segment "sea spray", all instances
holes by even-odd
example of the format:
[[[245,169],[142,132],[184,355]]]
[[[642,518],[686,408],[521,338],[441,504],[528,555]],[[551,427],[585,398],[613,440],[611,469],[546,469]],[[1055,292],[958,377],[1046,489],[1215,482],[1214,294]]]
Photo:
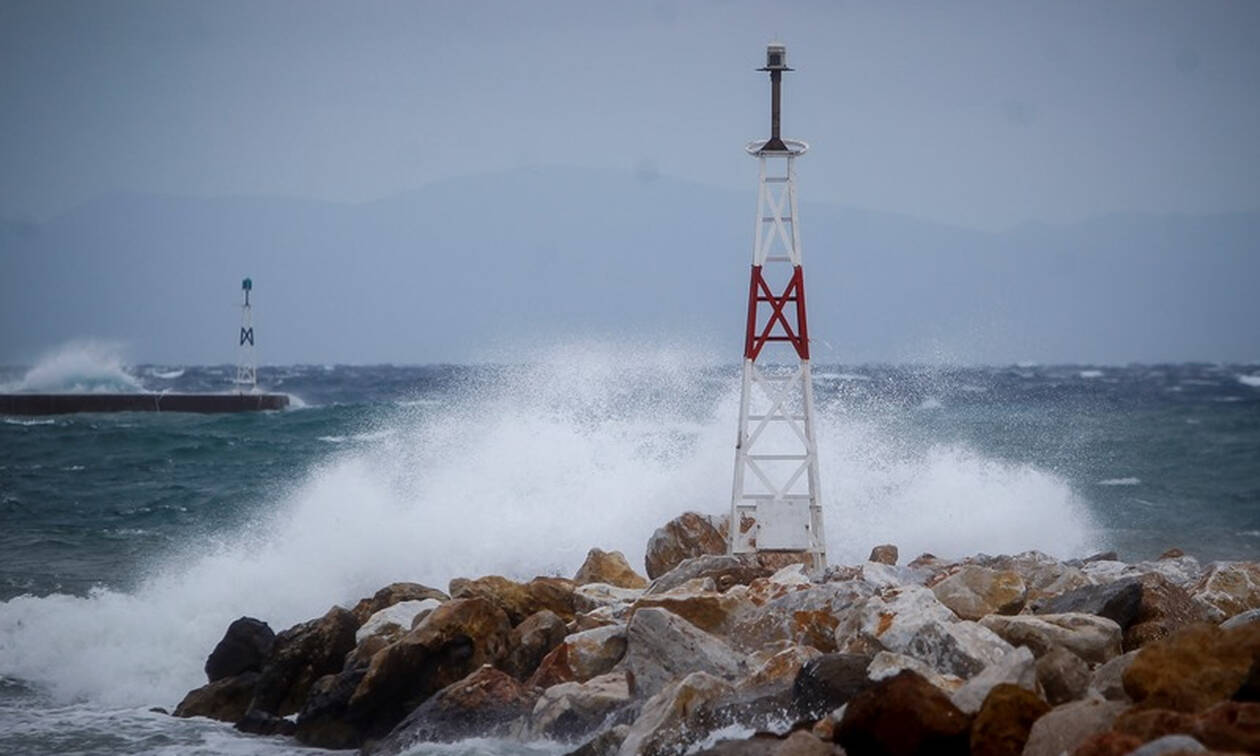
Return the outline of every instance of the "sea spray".
[[[2,388],[6,392],[76,393],[97,392],[139,392],[145,390],[139,380],[128,371],[123,362],[121,346],[115,343],[95,341],[74,341],[63,345],[41,356],[20,381]]]
[[[59,701],[87,700],[111,706],[169,705],[204,680],[200,665],[229,622],[241,615],[259,616],[278,630],[324,612],[333,603],[347,604],[394,580],[412,580],[444,588],[451,577],[496,573],[519,578],[542,574],[572,574],[590,546],[621,550],[637,566],[652,530],[686,509],[721,514],[728,509],[738,380],[730,369],[707,367],[678,352],[584,347],[559,350],[533,367],[505,368],[475,379],[437,404],[410,402],[375,417],[360,444],[336,446],[285,494],[259,502],[252,522],[185,541],[129,592],[99,589],[86,596],[21,597],[0,604],[0,674],[39,684]],[[908,556],[926,550],[945,556],[1038,548],[1064,558],[1093,547],[1087,509],[1064,480],[1033,465],[994,460],[961,443],[912,442],[891,434],[881,408],[865,416],[832,401],[821,411],[819,439],[829,552],[833,562],[859,562],[875,543],[892,541]]]

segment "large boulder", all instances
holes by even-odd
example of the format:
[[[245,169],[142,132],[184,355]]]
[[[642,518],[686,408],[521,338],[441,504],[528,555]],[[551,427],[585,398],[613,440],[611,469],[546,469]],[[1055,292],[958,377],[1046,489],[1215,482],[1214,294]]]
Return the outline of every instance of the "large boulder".
[[[663,687],[646,701],[640,715],[631,726],[619,751],[619,756],[637,756],[641,754],[682,754],[692,744],[704,738],[713,726],[710,720],[710,705],[733,690],[726,680],[702,671],[696,671]],[[648,610],[644,613],[659,612],[663,610]]]
[[[408,713],[435,692],[462,679],[485,664],[499,664],[508,654],[511,627],[506,614],[495,604],[483,598],[452,599],[431,612],[405,637],[376,654],[347,704],[347,717],[361,724],[364,730],[374,735],[392,728]]]
[[[881,651],[873,657],[867,669],[867,675],[872,682],[878,682],[892,677],[906,670],[912,671],[919,675],[939,689],[952,695],[968,682],[957,676],[943,674],[919,659],[902,654],[885,651]]]
[[[438,601],[447,601],[450,597],[441,591],[421,584],[408,582],[396,582],[382,588],[371,597],[362,599],[356,603],[351,612],[360,623],[364,623],[374,614],[395,604],[406,601],[419,601],[427,599],[434,599]]]
[[[978,620],[989,614],[1017,614],[1023,607],[1027,597],[1027,587],[1019,574],[1011,570],[996,570],[972,564],[964,565],[931,587],[937,599],[961,618],[967,620]]]
[[[887,590],[854,604],[835,631],[836,647],[842,651],[872,654],[882,650],[904,653],[916,635],[929,624],[958,622],[956,615],[936,598],[931,590],[922,586],[912,585]]]
[[[1132,735],[1142,741],[1149,741],[1174,735],[1190,736],[1214,752],[1247,753],[1260,753],[1260,704],[1234,701],[1219,702],[1197,715],[1164,709],[1146,709],[1136,708],[1121,715],[1114,724],[1115,731]]]
[[[752,603],[735,591],[720,593],[713,591],[704,591],[689,593],[675,592],[641,596],[631,607],[632,614],[645,608],[655,607],[664,609],[683,618],[705,631],[725,637],[744,615],[752,611],[754,607]]]
[[[628,627],[628,646],[625,658],[632,693],[639,698],[651,697],[663,689],[667,684],[692,672],[703,672],[732,681],[744,673],[744,660],[719,638],[702,630],[684,619],[663,609],[651,607],[639,610],[633,616]]]
[[[1128,694],[1124,691],[1123,675],[1136,657],[1138,651],[1130,651],[1112,659],[1093,670],[1089,688],[1097,694],[1108,700],[1122,701],[1126,702],[1130,701]]]
[[[980,672],[968,680],[950,695],[951,700],[960,710],[969,715],[978,712],[993,689],[1001,685],[1015,685],[1036,694],[1038,687],[1037,663],[1030,650],[1024,647],[1010,649],[1004,657],[986,667]]]
[[[595,677],[583,682],[568,682],[548,687],[537,701],[529,718],[529,736],[569,742],[583,738],[595,731],[603,728],[610,715],[625,708],[631,701],[627,677],[624,672],[614,672]]]
[[[342,669],[346,655],[354,649],[359,621],[350,611],[334,606],[321,618],[299,624],[276,635],[273,653],[263,669],[250,707],[266,713],[284,716],[300,710],[313,683],[321,677],[338,672]]]
[[[801,668],[793,684],[793,699],[795,708],[803,717],[817,719],[843,705],[873,684],[866,672],[872,660],[870,656],[844,653],[829,653],[808,661]]]
[[[509,724],[530,711],[535,699],[527,688],[509,675],[486,665],[466,677],[440,690],[415,709],[384,738],[364,750],[365,756],[396,756],[421,743],[452,742],[473,737],[496,737],[506,734]]]
[[[1056,645],[1061,645],[1087,662],[1096,664],[1103,663],[1121,653],[1121,628],[1114,621],[1088,614],[1071,613],[1062,614],[1006,616],[992,615],[984,618],[980,623],[1014,646],[1027,645],[1037,657],[1045,654]]]
[[[1218,562],[1210,565],[1189,591],[1190,595],[1209,611],[1209,619],[1219,622],[1251,609],[1260,608],[1260,564],[1253,562]]]
[[[209,682],[250,672],[260,672],[272,653],[275,642],[275,634],[265,622],[249,617],[241,617],[230,624],[225,634],[212,651],[206,661],[204,669]]]
[[[366,672],[366,667],[354,667],[335,674],[325,675],[314,683],[298,716],[294,736],[297,741],[309,746],[331,749],[346,749],[361,746],[367,734],[359,723],[348,719],[347,710],[349,701]],[[382,730],[375,735],[385,734]]]
[[[1090,687],[1092,677],[1089,665],[1078,656],[1064,648],[1056,645],[1036,660],[1036,677],[1041,685],[1047,700],[1052,706],[1083,698]]]
[[[439,606],[441,602],[432,598],[402,601],[386,607],[372,614],[359,628],[356,633],[356,643],[362,643],[366,638],[379,635],[384,636],[391,642],[399,638],[409,632],[418,616]]]
[[[1029,551],[1012,556],[1002,556],[977,560],[981,565],[1000,571],[1010,570],[1018,574],[1028,589],[1028,600],[1033,601],[1046,597],[1058,595],[1079,587],[1093,584],[1095,581],[1079,568],[1061,562],[1043,553],[1036,551]]]
[[[1185,627],[1168,638],[1153,642],[1143,647],[1123,675],[1124,688],[1133,701],[1150,708],[1163,708],[1178,711],[1197,712],[1234,695],[1247,683],[1253,664],[1253,650],[1241,641],[1243,637],[1238,630],[1224,631],[1213,625],[1199,624]]]
[[[747,585],[756,579],[771,576],[776,570],[762,564],[756,554],[729,555],[721,554],[705,554],[683,560],[670,570],[654,578],[646,591],[647,595],[664,593],[697,578],[710,578],[714,580],[716,590],[723,593],[736,585]]]
[[[235,676],[222,678],[189,692],[174,710],[173,715],[182,718],[198,716],[234,723],[239,721],[245,716],[254,693],[259,676],[257,672],[245,672]]]
[[[1091,697],[1082,700],[1060,705],[1036,720],[1031,729],[1023,751],[1024,756],[1059,756],[1064,753],[1069,753],[1090,736],[1108,731],[1119,714],[1125,708],[1124,704]]]
[[[645,555],[645,566],[648,578],[655,579],[670,571],[687,559],[704,555],[718,555],[726,553],[727,546],[725,534],[719,529],[719,522],[717,518],[693,512],[686,512],[656,530],[649,540]]]
[[[969,749],[970,718],[953,705],[945,694],[915,673],[907,671],[879,683],[856,696],[848,703],[836,734],[836,739],[849,754],[901,754],[928,753],[946,756],[953,754],[966,755]]]
[[[803,666],[810,661],[821,656],[823,653],[811,646],[790,645],[770,655],[739,682],[737,687],[742,690],[750,690],[771,687],[791,686],[797,678]],[[752,658],[754,659],[764,658],[768,651]]]
[[[449,585],[452,599],[480,598],[491,602],[504,611],[514,627],[529,616],[544,609],[555,613],[567,622],[573,619],[576,611],[573,582],[564,578],[538,577],[526,583],[516,582],[500,576],[487,576],[473,580],[454,578]]]
[[[1167,637],[1180,628],[1209,619],[1209,611],[1193,599],[1186,590],[1162,575],[1151,572],[1138,578],[1142,589],[1141,598],[1136,616],[1133,621],[1124,631],[1123,646],[1126,651],[1137,649],[1152,641]]]
[[[1090,614],[1111,619],[1123,630],[1135,621],[1141,604],[1143,589],[1138,579],[1130,578],[1100,585],[1085,586],[1040,601],[1035,609],[1037,615],[1079,613]]]
[[[968,620],[948,623],[932,622],[926,624],[913,636],[905,647],[896,650],[923,661],[940,673],[964,679],[970,679],[991,665],[998,663],[1013,649],[1012,645],[982,625]]]
[[[893,544],[883,544],[873,547],[867,561],[888,565],[895,565],[899,557],[899,551],[897,546]]]
[[[583,682],[610,671],[625,656],[627,644],[627,628],[620,625],[610,625],[569,635],[542,659],[529,682],[531,686],[545,688],[564,682]]]
[[[579,586],[591,583],[602,583],[623,588],[644,589],[649,585],[647,579],[635,572],[620,551],[605,552],[597,548],[592,548],[572,581]]]
[[[837,651],[837,634],[841,617],[847,616],[847,611],[857,603],[871,597],[875,591],[867,582],[857,580],[810,585],[784,594],[748,611],[741,613],[727,636],[736,647],[752,652],[777,643],[787,643],[811,646],[825,653]],[[738,587],[727,592],[736,595],[745,589]]]
[[[589,583],[576,587],[574,594],[575,610],[580,613],[590,613],[602,609],[609,609],[614,614],[627,611],[632,603],[645,593],[640,589],[623,588],[603,583]]]
[[[509,652],[501,665],[502,669],[520,680],[526,680],[535,672],[543,658],[560,644],[568,634],[566,623],[557,615],[549,610],[542,610],[530,616],[512,629],[509,638]]]
[[[1034,722],[1050,710],[1050,706],[1034,693],[1019,685],[999,684],[992,689],[984,700],[973,721],[969,739],[972,756],[1018,756],[1022,754]]]

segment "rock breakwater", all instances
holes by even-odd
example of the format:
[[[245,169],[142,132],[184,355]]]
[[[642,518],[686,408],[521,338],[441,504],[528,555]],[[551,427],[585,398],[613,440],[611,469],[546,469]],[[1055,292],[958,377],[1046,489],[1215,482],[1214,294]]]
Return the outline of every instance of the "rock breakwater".
[[[593,549],[573,578],[544,575],[524,582],[500,576],[454,577],[445,591],[410,582],[391,583],[373,595],[277,633],[260,617],[233,621],[206,661],[207,685],[189,692],[174,715],[219,718],[244,731],[331,749],[358,749],[364,754],[402,754],[424,743],[487,737],[567,743],[586,756],[649,754],[1075,754],[1165,753],[1175,750],[1260,753],[1260,565],[1250,562],[1201,563],[1175,550],[1157,560],[1126,564],[1111,554],[1065,562],[1037,552],[949,560],[923,554],[900,567],[895,545],[879,544],[868,562],[809,575],[792,554],[725,555],[723,519],[686,512],[652,536],[642,576],[618,553]]]

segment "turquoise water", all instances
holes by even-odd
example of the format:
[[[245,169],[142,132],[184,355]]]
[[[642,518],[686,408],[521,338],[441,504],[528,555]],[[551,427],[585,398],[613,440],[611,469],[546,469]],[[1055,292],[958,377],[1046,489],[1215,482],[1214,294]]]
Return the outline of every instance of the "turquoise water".
[[[451,576],[572,574],[590,546],[620,549],[638,563],[651,530],[684,509],[721,513],[728,503],[738,388],[734,367],[696,367],[675,355],[609,349],[560,350],[534,365],[514,367],[289,366],[260,370],[261,384],[295,396],[295,408],[283,412],[217,416],[132,414],[0,419],[0,753],[281,752],[285,742],[242,737],[215,723],[176,721],[146,709],[171,705],[200,681],[203,659],[232,618],[251,613],[280,629],[400,579],[445,586]],[[820,452],[831,560],[857,562],[878,542],[897,542],[906,558],[925,550],[945,556],[1037,548],[1066,559],[1113,547],[1132,561],[1178,546],[1203,560],[1260,557],[1260,366],[1187,364],[1130,367],[1016,366],[958,369],[874,366],[815,366]],[[96,371],[0,372],[7,389],[51,390],[58,380],[80,389],[210,391],[226,388],[227,366],[114,366]]]

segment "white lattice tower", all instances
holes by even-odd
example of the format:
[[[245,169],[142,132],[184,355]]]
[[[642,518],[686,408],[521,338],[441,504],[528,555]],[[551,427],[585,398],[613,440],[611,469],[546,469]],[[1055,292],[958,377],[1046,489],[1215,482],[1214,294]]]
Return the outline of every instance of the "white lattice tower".
[[[252,281],[249,277],[242,280],[242,291],[243,299],[241,307],[242,313],[241,327],[239,336],[237,368],[235,382],[238,393],[251,393],[257,391],[255,340],[252,319],[252,305],[250,299],[252,288]]]
[[[745,150],[759,160],[758,203],[750,281],[728,549],[732,554],[758,551],[805,552],[813,569],[821,569],[826,563],[805,298],[795,184],[795,160],[809,150],[806,142],[780,139],[779,112],[781,73],[787,71],[785,47],[772,43],[767,50],[767,66],[772,82],[771,139],[749,143]]]

